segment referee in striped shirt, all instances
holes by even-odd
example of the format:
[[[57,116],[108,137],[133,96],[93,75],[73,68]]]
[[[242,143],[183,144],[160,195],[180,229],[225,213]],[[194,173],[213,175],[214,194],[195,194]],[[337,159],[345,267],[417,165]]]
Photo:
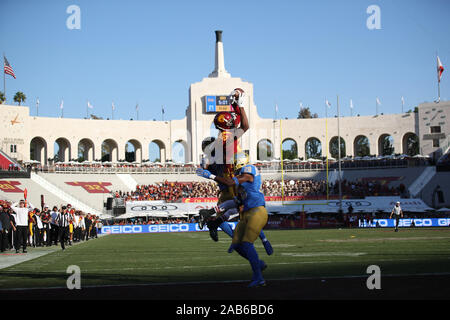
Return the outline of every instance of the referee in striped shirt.
[[[69,225],[71,220],[71,216],[69,215],[68,210],[66,206],[62,206],[61,210],[58,214],[56,218],[56,223],[58,226],[59,231],[58,238],[60,242],[62,250],[65,250],[65,239],[68,238],[69,234]]]

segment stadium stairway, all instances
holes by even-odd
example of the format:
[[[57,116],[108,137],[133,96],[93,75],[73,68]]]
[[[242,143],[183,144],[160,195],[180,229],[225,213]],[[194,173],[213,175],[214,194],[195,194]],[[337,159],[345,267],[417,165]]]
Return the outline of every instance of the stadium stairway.
[[[7,155],[6,153],[1,150],[0,151],[0,169],[7,170],[8,170],[10,164],[15,164],[19,166],[20,170],[23,170],[23,167],[14,160]]]
[[[408,190],[409,190],[411,197],[415,197],[418,196],[423,189],[432,179],[436,174],[436,167],[432,166],[428,167],[425,168],[425,169],[417,179],[410,185]]]
[[[129,174],[116,174],[119,179],[131,190],[136,190],[136,187],[138,184],[134,178]]]
[[[70,203],[74,207],[85,212],[91,213],[100,216],[105,215],[99,210],[95,209],[62,190],[41,176],[35,173],[31,173],[31,180],[41,187],[42,189],[46,190],[45,194],[52,194],[63,201],[61,202],[66,204]],[[48,203],[51,205],[51,201]]]
[[[85,174],[75,174],[39,173],[40,176],[66,193],[71,195],[75,198],[80,200],[87,205],[99,211],[103,211],[103,205],[111,194],[117,191],[127,191],[136,190],[129,187],[119,178],[117,174],[97,174],[93,173]]]
[[[24,190],[27,189],[28,197],[27,199],[34,207],[41,208],[41,195],[44,195],[44,199],[45,203],[50,207],[54,206],[54,205],[58,206],[62,204],[68,204],[63,199],[54,194],[49,192],[39,184],[31,179],[2,179],[0,184],[0,199],[7,200],[13,202],[17,202],[24,199]]]
[[[444,207],[450,208],[450,172],[438,172],[425,184],[421,192],[420,197],[425,203],[431,207],[439,208]],[[438,193],[440,189],[440,196]]]

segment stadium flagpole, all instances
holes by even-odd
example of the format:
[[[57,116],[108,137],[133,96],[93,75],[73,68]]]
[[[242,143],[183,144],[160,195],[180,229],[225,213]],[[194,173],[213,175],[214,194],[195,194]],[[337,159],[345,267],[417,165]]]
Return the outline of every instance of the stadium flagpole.
[[[326,141],[325,145],[326,149],[326,173],[327,183],[326,187],[327,195],[327,204],[329,200],[329,184],[328,179],[329,175],[328,168],[329,170],[328,163],[328,114],[327,116],[328,112],[327,111],[328,107],[329,106],[325,105],[325,116],[326,134]]]
[[[6,80],[5,65],[5,55],[3,52],[3,56],[4,60],[3,58],[4,66],[3,71],[4,92],[5,102],[5,104],[7,100],[6,91]]]
[[[340,132],[340,116],[339,101],[339,97],[337,94],[337,103],[338,123],[338,158],[339,178],[339,209],[341,213],[342,211],[342,196],[341,177],[341,148],[340,139],[341,141]]]
[[[279,121],[280,127],[280,153],[281,177],[281,191],[282,203],[284,203],[284,175],[283,158],[282,139],[282,121],[280,117]]]

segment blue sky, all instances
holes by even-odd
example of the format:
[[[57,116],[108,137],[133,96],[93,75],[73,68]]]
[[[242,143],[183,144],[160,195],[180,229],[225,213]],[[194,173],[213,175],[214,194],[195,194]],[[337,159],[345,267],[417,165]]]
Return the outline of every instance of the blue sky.
[[[441,100],[450,99],[450,82],[449,78],[450,46],[448,39],[450,32],[450,2],[445,0],[372,1],[276,1],[252,0],[210,1],[64,0],[1,0],[0,5],[0,51],[5,53],[18,79],[7,76],[6,88],[9,104],[15,92],[23,91],[34,116],[36,97],[40,99],[39,116],[60,116],[59,102],[64,99],[64,117],[82,118],[86,116],[87,100],[94,106],[92,113],[104,118],[111,117],[111,102],[116,104],[115,119],[136,118],[135,105],[139,103],[139,120],[161,120],[161,105],[165,106],[165,119],[180,119],[185,116],[189,85],[207,76],[214,69],[214,30],[223,30],[226,69],[235,77],[254,83],[254,100],[262,117],[273,118],[278,103],[280,117],[297,117],[300,101],[321,116],[325,115],[325,98],[331,101],[333,109],[329,114],[336,113],[336,95],[340,99],[342,115],[350,116],[349,99],[353,100],[355,114],[367,115],[374,114],[376,96],[381,100],[380,113],[397,113],[401,112],[401,96],[405,96],[405,111],[425,101],[432,101],[437,98],[436,50],[446,68],[441,83]],[[369,16],[365,10],[371,5],[379,5],[381,12],[381,30],[369,30],[365,24]],[[66,26],[69,5],[78,5],[81,11],[81,30],[69,30]]]

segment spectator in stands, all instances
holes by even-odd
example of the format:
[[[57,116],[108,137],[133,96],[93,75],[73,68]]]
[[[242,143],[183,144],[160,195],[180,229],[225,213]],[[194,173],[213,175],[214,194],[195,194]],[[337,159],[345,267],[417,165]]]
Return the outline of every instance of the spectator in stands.
[[[41,214],[41,218],[43,225],[43,241],[47,247],[51,245],[51,243],[50,226],[51,216],[48,206],[48,205],[45,204],[43,208],[43,210]]]
[[[9,211],[9,209],[6,205],[2,204],[0,208],[0,222],[2,226],[1,228],[0,235],[0,251],[3,252],[10,249],[10,244],[9,238],[8,236],[11,231],[12,227],[11,222]]]
[[[50,224],[51,229],[50,232],[51,237],[50,238],[51,243],[53,243],[56,245],[57,245],[59,230],[58,223],[57,225],[56,219],[58,215],[58,210],[57,206],[54,206],[51,211],[50,214],[51,215]]]

